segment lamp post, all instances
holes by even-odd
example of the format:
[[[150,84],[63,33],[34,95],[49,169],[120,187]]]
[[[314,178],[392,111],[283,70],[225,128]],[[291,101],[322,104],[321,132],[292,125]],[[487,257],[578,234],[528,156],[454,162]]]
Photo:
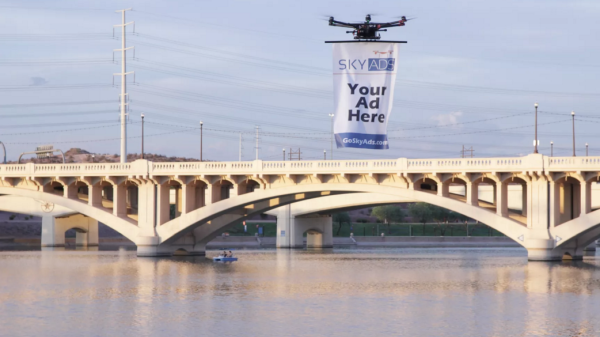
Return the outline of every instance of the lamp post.
[[[331,149],[330,156],[332,160],[333,158],[333,136],[334,132],[333,125],[333,120],[334,114],[329,114],[329,117],[331,117],[331,136],[330,134]]]
[[[324,155],[324,160],[326,160],[326,150],[323,151]]]
[[[538,149],[537,130],[537,123],[538,125],[537,118],[538,108],[538,104],[537,101],[534,105],[535,109],[535,128],[534,147],[534,153],[536,154],[538,153]]]
[[[574,121],[575,113],[574,111],[571,112],[572,120],[572,124],[573,142],[573,157],[577,156],[576,155],[575,146],[575,125]]]
[[[144,117],[145,117],[143,113],[141,115],[142,124],[141,122],[142,134],[141,139],[142,137],[141,146],[141,159],[144,159]]]
[[[553,141],[550,142],[551,146],[551,157],[553,157]]]
[[[203,159],[203,127],[203,123],[204,122],[200,121],[200,155],[200,160],[202,163]]]
[[[282,149],[283,153],[283,161],[285,161],[285,148]]]
[[[92,154],[92,163],[95,163],[95,154]]]
[[[586,158],[588,155],[588,143],[584,144],[586,145]]]

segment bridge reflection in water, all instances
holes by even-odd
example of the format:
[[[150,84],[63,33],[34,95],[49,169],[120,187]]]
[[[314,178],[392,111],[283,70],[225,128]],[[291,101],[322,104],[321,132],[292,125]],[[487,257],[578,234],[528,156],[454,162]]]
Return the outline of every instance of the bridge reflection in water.
[[[235,336],[353,335],[358,331],[365,335],[379,336],[393,333],[412,336],[574,336],[594,336],[600,329],[600,322],[595,318],[600,309],[600,261],[595,258],[557,263],[526,263],[524,249],[407,249],[337,250],[326,249],[306,251],[282,250],[258,251],[238,251],[239,264],[213,264],[207,257],[181,257],[136,259],[135,252],[0,252],[3,274],[12,276],[0,278],[0,299],[5,309],[0,317],[0,324],[5,335],[108,335],[137,334],[146,336],[161,335],[167,330],[180,335],[201,332],[210,336],[220,335]],[[40,319],[53,324],[39,324]]]

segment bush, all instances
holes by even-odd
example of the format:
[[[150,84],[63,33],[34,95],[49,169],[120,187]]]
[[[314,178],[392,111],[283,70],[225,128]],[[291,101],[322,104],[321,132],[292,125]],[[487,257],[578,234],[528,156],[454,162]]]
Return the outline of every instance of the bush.
[[[15,213],[14,215],[13,213],[9,218],[9,220],[14,220],[16,217]]]

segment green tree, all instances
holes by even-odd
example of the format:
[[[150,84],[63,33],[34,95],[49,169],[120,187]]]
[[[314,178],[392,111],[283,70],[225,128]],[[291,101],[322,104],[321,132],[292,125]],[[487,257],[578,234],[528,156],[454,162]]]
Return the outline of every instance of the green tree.
[[[336,235],[339,235],[343,223],[347,223],[349,226],[351,223],[351,219],[348,213],[346,212],[342,212],[338,213],[334,213],[332,216],[332,220],[333,222],[337,222],[339,226]]]
[[[427,222],[432,220],[434,213],[432,206],[426,203],[418,202],[420,203],[415,203],[410,205],[408,209],[411,216],[413,220],[423,224],[423,235],[425,232],[425,225]]]
[[[432,205],[428,205],[431,207],[432,213],[432,218],[437,222],[437,226],[440,231],[440,235],[444,236],[445,234],[446,229],[448,228],[445,223],[449,220],[452,214],[450,210],[440,207]]]
[[[397,223],[403,221],[404,217],[404,213],[400,207],[392,205],[387,205],[385,206],[378,206],[373,208],[371,215],[376,217],[379,220],[387,224],[388,226],[388,234],[392,233],[391,232],[390,223]]]

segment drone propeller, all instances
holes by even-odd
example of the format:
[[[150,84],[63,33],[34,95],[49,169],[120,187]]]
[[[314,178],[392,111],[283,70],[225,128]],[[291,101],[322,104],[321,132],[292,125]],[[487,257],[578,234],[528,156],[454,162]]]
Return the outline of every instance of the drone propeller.
[[[411,20],[416,19],[416,17],[406,18],[406,16],[396,16],[392,18],[397,19],[403,19],[407,21]]]

